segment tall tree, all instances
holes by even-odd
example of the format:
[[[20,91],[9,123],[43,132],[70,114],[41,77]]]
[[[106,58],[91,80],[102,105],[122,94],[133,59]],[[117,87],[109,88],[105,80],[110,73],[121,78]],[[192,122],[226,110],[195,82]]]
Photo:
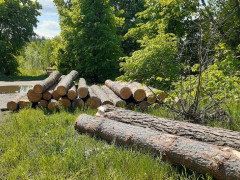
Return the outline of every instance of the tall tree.
[[[29,39],[30,36],[34,35],[33,27],[36,27],[38,21],[37,18],[40,14],[39,10],[41,9],[41,5],[37,2],[29,0],[0,0],[0,73],[7,74],[7,75],[12,74],[17,72],[18,63],[14,56],[18,55],[20,50]]]
[[[61,21],[61,34],[63,38],[64,48],[60,49],[60,53],[62,56],[59,68],[62,72],[67,72],[71,69],[75,69],[84,77],[93,82],[102,82],[108,78],[114,79],[118,74],[118,60],[122,51],[120,47],[121,37],[117,35],[117,26],[120,21],[120,19],[115,16],[108,0],[96,0],[92,1],[84,0],[74,0],[67,2],[63,0],[54,0],[55,3],[59,12]]]

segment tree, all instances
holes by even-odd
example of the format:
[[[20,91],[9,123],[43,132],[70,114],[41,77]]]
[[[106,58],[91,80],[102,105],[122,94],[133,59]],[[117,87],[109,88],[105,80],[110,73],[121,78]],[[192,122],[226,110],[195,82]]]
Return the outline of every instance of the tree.
[[[40,14],[39,10],[41,9],[41,5],[37,2],[29,0],[0,0],[0,72],[7,75],[16,73],[18,65],[17,60],[14,58],[19,54],[20,50],[29,39],[30,36],[34,35],[33,28],[36,27],[38,21],[37,18]]]
[[[63,39],[64,48],[60,49],[61,59],[59,66],[60,71],[66,73],[75,68],[81,75],[92,82],[102,82],[108,78],[112,79],[118,76],[118,60],[122,52],[120,47],[121,37],[117,35],[117,25],[121,20],[115,16],[108,0],[97,0],[93,1],[83,0],[73,0],[70,2],[66,2],[62,0],[54,0],[60,15],[61,25],[61,35]]]

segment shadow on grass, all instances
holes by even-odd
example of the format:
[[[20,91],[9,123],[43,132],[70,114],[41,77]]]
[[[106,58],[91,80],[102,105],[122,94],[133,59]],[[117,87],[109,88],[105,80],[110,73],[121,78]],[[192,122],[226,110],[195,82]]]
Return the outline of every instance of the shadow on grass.
[[[7,76],[5,75],[0,75],[0,81],[29,81],[38,80],[42,80],[48,77],[50,75],[46,74],[41,74],[43,75],[33,76],[24,76],[18,75],[20,76],[16,75]]]

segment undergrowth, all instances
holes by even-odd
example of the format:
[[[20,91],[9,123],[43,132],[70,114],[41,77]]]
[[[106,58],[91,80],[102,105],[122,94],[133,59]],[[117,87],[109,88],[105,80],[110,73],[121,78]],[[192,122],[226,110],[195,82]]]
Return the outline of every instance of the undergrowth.
[[[74,121],[80,113],[85,113],[93,115],[97,112],[94,110],[87,110],[80,112],[69,113],[65,111],[49,114],[41,110],[25,109],[17,113],[13,113],[0,122],[0,179],[173,179],[212,179],[209,175],[200,175],[195,172],[191,171],[179,166],[174,166],[162,161],[160,155],[154,156],[146,150],[137,150],[133,148],[128,148],[120,147],[114,144],[108,144],[104,141],[85,134],[80,134],[75,131],[74,126]]]

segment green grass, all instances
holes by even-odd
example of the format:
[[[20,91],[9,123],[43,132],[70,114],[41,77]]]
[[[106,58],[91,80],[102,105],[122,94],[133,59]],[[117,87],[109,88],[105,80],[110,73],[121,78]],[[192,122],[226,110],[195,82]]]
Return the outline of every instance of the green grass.
[[[8,117],[0,121],[0,179],[95,179],[173,179],[213,179],[209,176],[203,176],[179,166],[173,166],[161,160],[161,156],[154,156],[146,150],[138,150],[130,148],[119,147],[114,144],[108,144],[104,141],[90,136],[86,134],[78,134],[74,128],[74,121],[81,112],[71,113],[63,111],[53,114],[49,114],[40,110],[29,109],[25,109],[17,113],[13,113]],[[85,110],[84,113],[93,115],[97,112],[94,110]]]

